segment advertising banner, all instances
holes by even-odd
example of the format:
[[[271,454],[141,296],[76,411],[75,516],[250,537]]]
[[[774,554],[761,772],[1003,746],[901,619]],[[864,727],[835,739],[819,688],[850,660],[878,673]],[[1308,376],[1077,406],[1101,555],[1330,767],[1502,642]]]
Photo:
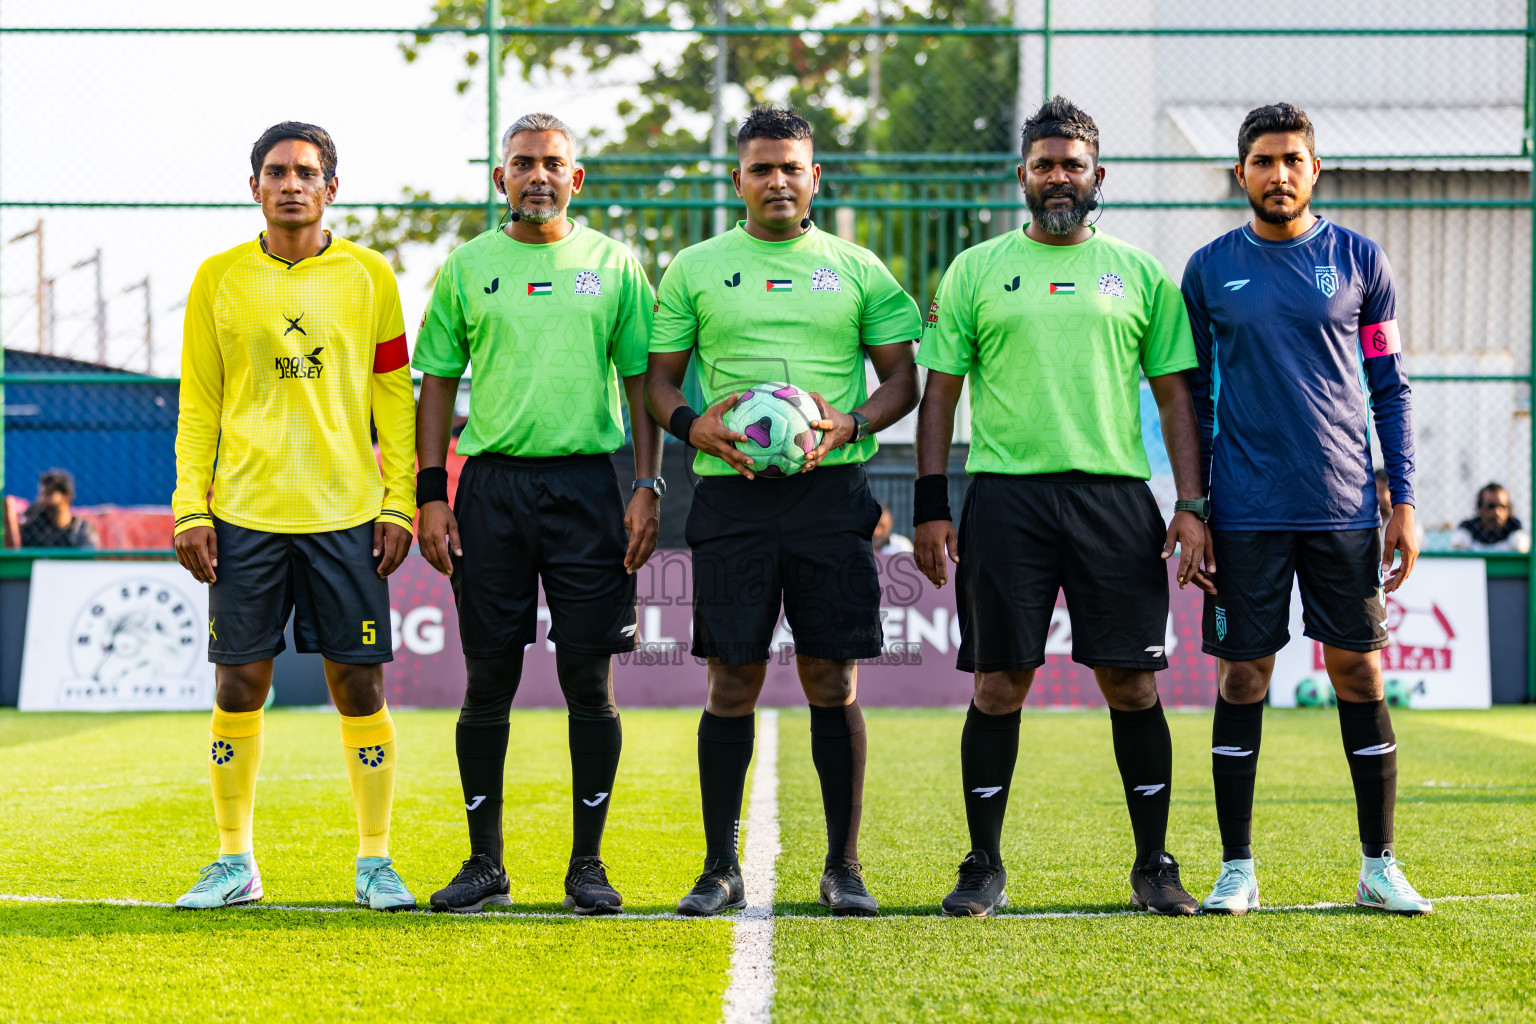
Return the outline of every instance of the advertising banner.
[[[1387,596],[1387,623],[1390,645],[1381,652],[1388,700],[1395,706],[1422,708],[1487,708],[1491,706],[1486,566],[1482,559],[1420,558],[1409,580],[1398,591]],[[1290,643],[1278,654],[1270,691],[1271,705],[1285,707],[1325,704],[1334,699],[1323,663],[1322,645],[1304,636],[1300,593],[1293,589],[1291,601]]]
[[[882,656],[859,663],[859,700],[869,706],[950,706],[967,704],[973,690],[973,677],[954,668],[960,633],[953,581],[938,591],[919,572],[910,554],[878,556],[885,642]],[[702,706],[706,697],[705,661],[689,654],[693,602],[691,561],[687,550],[658,550],[638,575],[640,649],[615,657],[615,693],[621,706]],[[392,705],[457,707],[463,697],[465,676],[457,619],[450,585],[414,551],[391,579],[395,659],[386,669],[386,692]],[[1170,669],[1158,676],[1163,699],[1168,706],[1213,705],[1215,698],[1214,661],[1200,652],[1200,595],[1193,587],[1177,590],[1170,571],[1171,608],[1166,638]],[[1032,707],[1095,707],[1104,705],[1090,670],[1071,661],[1072,637],[1070,618],[1059,597],[1047,639],[1046,664],[1038,670],[1027,704]],[[527,649],[516,707],[563,707],[555,672],[554,646],[548,641],[549,613],[540,595],[538,639]],[[766,707],[804,703],[796,672],[792,631],[780,615],[762,699]]]
[[[207,660],[207,590],[176,563],[117,561],[74,562],[39,560],[33,564],[18,705],[22,711],[45,710],[207,710],[213,707],[214,668]]]

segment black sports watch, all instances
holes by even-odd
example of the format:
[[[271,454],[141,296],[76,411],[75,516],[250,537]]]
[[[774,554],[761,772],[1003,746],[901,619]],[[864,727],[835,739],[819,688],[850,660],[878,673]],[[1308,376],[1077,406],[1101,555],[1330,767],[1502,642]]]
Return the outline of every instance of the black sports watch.
[[[872,432],[868,418],[857,411],[854,411],[849,414],[855,422],[855,429],[852,442],[857,443],[869,437]]]
[[[1203,522],[1209,522],[1211,510],[1211,503],[1209,497],[1202,497],[1198,499],[1178,499],[1175,503],[1175,511],[1187,511],[1192,513]]]
[[[656,477],[635,479],[632,485],[632,491],[644,488],[653,490],[658,498],[664,497],[666,489],[666,482],[661,476]]]

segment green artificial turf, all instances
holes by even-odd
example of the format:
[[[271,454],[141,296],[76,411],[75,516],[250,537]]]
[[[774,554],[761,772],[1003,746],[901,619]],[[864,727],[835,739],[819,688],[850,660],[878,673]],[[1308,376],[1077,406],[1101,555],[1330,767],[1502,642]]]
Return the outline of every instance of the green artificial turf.
[[[1447,1020],[1532,1019],[1536,1007],[1536,707],[1485,712],[1400,712],[1395,716],[1400,768],[1396,843],[1410,879],[1428,897],[1517,893],[1520,898],[1443,903],[1428,919],[1398,918],[1351,908],[1173,920],[1138,914],[1062,919],[943,920],[934,916],[968,847],[959,777],[960,711],[887,711],[868,714],[869,766],[860,853],[867,882],[885,911],[925,916],[870,921],[786,920],[776,925],[777,1019],[799,1021],[1188,1019]],[[1105,713],[1025,714],[1004,839],[1011,912],[1110,913],[1127,908],[1133,845]],[[1263,903],[1273,906],[1352,901],[1359,862],[1353,795],[1334,713],[1271,710],[1266,716],[1255,808],[1254,841]],[[790,711],[781,717],[780,796],[784,851],[778,863],[778,912],[816,916],[815,886],[825,852],[819,790],[810,760],[807,715]],[[1176,758],[1168,848],[1181,860],[1186,888],[1203,898],[1214,881],[1220,857],[1209,772],[1210,714],[1169,714]]]
[[[775,1021],[1530,1019],[1536,991],[1536,708],[1484,712],[1399,712],[1398,856],[1426,896],[1517,894],[1516,898],[1442,902],[1428,919],[1397,918],[1345,908],[1168,921],[1126,913],[1132,842],[1104,713],[1026,714],[1005,837],[1012,919],[945,921],[936,912],[967,846],[958,773],[961,712],[872,710],[861,857],[886,918],[834,921],[814,901],[826,841],[804,710],[780,714],[780,841],[774,945]],[[731,922],[557,917],[569,837],[569,766],[562,712],[515,712],[508,760],[506,833],[514,912],[481,916],[385,915],[350,909],[355,831],[334,713],[269,711],[255,827],[267,906],[197,914],[93,900],[172,901],[217,850],[206,779],[207,715],[0,715],[0,894],[76,898],[80,903],[0,902],[0,1020],[439,1021],[719,1021],[731,950]],[[1358,863],[1352,794],[1334,715],[1328,712],[1270,711],[1266,716],[1253,838],[1266,906],[1351,901]],[[697,873],[701,852],[694,736],[698,712],[630,711],[604,855],[632,913],[669,912]],[[466,853],[450,711],[396,711],[400,760],[391,854],[419,899],[448,881]],[[1209,890],[1220,857],[1209,780],[1209,714],[1172,714],[1176,768],[1169,845],[1197,897]],[[1044,919],[1017,916],[1040,911],[1095,915]]]

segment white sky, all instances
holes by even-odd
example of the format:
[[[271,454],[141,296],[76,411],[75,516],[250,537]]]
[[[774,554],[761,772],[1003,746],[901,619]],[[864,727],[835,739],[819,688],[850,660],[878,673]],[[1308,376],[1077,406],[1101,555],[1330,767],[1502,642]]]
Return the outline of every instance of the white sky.
[[[442,36],[409,65],[399,53],[400,36],[10,35],[0,37],[0,197],[8,201],[248,201],[249,146],[265,127],[287,118],[321,124],[337,139],[341,201],[392,200],[405,185],[431,189],[435,198],[484,198],[486,166],[468,162],[486,150],[484,63],[474,70],[475,85],[462,95],[454,91],[469,40]],[[154,372],[178,373],[181,304],[200,260],[254,236],[263,224],[254,203],[248,211],[0,211],[0,244],[45,218],[45,274],[56,277],[54,353],[94,360],[96,349],[93,269],[69,269],[101,248],[110,340],[108,362],[141,371],[145,369],[143,295],[121,290],[149,275],[154,309]],[[99,0],[2,0],[0,25],[252,26],[280,9],[283,25],[398,27],[421,24],[429,17],[429,0],[328,0],[284,8],[173,0],[134,4]],[[634,65],[603,75],[604,81],[554,86],[504,77],[498,95],[504,121],[532,109],[549,110],[581,130],[617,126],[613,109],[638,71]],[[8,348],[37,349],[36,249],[29,239],[0,247],[0,338]],[[418,323],[441,251],[410,252],[400,283],[408,328]]]

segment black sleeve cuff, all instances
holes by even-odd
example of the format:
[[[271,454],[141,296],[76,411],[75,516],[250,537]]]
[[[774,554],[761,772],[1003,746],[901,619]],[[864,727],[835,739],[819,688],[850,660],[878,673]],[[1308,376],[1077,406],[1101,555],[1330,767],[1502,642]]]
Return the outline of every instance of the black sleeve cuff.
[[[442,467],[427,467],[418,471],[416,483],[416,503],[419,508],[430,501],[449,501],[447,488],[448,478],[446,469]]]
[[[669,433],[686,444],[689,443],[689,432],[694,421],[701,415],[685,404],[678,407],[672,414],[667,428]]]
[[[916,478],[913,512],[913,527],[929,521],[942,520],[953,520],[949,504],[948,479],[945,474],[932,474]]]

